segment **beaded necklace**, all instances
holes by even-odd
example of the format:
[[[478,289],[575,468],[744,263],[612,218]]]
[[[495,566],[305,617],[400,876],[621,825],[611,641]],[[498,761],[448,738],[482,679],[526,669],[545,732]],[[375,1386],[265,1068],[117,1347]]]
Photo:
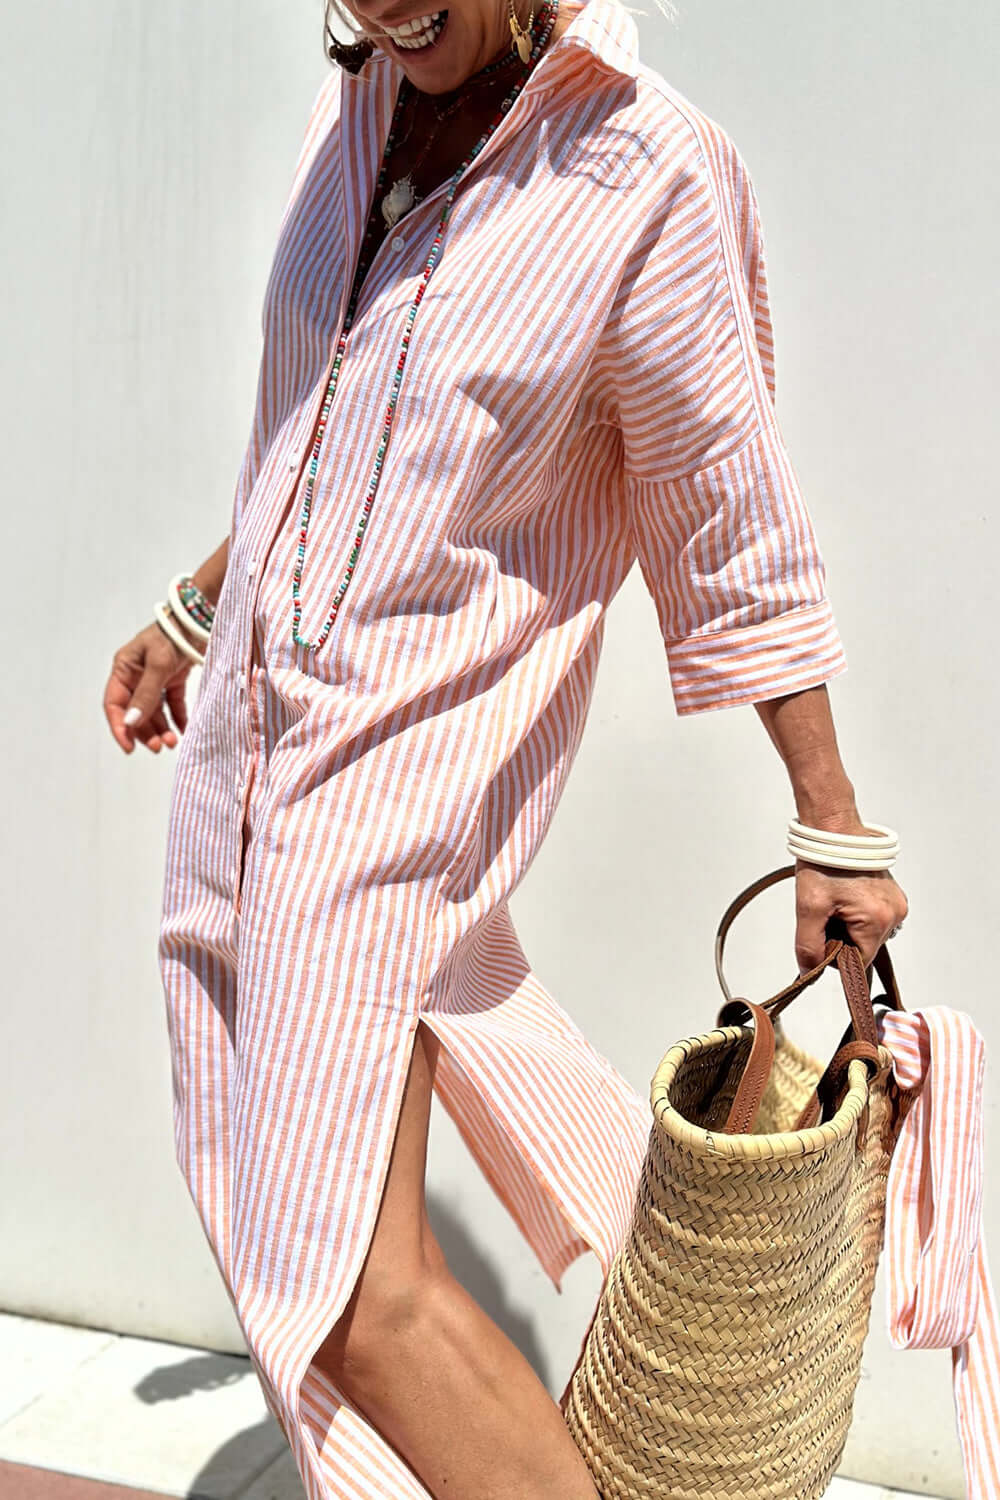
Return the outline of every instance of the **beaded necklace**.
[[[348,305],[332,364],[331,376],[317,425],[302,508],[292,590],[293,609],[292,638],[295,644],[310,650],[320,649],[327,639],[354,572],[381,475],[414,321],[428,282],[439,257],[442,240],[460,178],[487,143],[515,101],[549,40],[557,16],[558,0],[545,0],[537,20],[538,29],[526,72],[509,91],[490,125],[452,176],[423,274],[407,315],[375,461],[345,571],[321,633],[314,642],[303,638],[299,632],[302,611],[301,586],[314,486],[325,431],[350,328],[353,322],[363,280],[361,256],[356,269]],[[399,121],[404,90],[400,88],[372,201],[379,202]]]

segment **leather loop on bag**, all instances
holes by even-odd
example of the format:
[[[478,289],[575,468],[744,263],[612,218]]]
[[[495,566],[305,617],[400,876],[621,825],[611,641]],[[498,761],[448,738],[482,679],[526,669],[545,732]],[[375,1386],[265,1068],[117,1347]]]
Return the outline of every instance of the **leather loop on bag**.
[[[879,1073],[881,1064],[877,1045],[863,1040],[847,1040],[841,1044],[818,1083],[794,1128],[799,1129],[831,1119],[836,1112],[842,1092],[848,1080],[849,1063],[856,1058],[864,1060],[867,1066],[870,1081]]]
[[[772,1022],[764,1008],[746,999],[730,1000],[720,1011],[718,1024],[722,1026],[743,1022],[742,1010],[748,1010],[755,1021],[751,1049],[735,1098],[723,1129],[727,1133],[749,1133],[752,1129],[766,1085],[772,1070],[775,1052],[775,1036]]]

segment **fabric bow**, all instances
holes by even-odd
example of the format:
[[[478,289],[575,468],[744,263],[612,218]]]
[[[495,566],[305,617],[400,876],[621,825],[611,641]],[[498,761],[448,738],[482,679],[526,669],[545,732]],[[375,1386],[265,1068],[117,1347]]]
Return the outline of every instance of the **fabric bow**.
[[[921,1091],[905,1119],[889,1168],[884,1259],[887,1279],[887,1322],[890,1341],[897,1348],[950,1348],[957,1429],[963,1455],[968,1500],[996,1500],[1000,1493],[1000,1328],[982,1226],[984,1041],[969,1015],[946,1006],[908,1012],[883,1011],[878,1017],[879,1038],[894,1056],[894,1074],[901,1087]]]

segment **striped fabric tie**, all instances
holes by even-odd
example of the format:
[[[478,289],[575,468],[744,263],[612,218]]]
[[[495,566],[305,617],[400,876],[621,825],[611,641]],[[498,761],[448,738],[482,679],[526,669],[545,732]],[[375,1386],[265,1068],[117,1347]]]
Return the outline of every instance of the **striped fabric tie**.
[[[1000,1331],[982,1224],[984,1040],[968,1014],[945,1006],[910,1012],[886,1012],[879,1016],[879,1037],[894,1055],[896,1080],[906,1089],[924,1085],[905,1121],[890,1165],[886,1213],[887,1326],[890,1340],[895,1348],[950,1348],[956,1420],[963,1457],[968,1500],[996,1500],[1000,1493]]]

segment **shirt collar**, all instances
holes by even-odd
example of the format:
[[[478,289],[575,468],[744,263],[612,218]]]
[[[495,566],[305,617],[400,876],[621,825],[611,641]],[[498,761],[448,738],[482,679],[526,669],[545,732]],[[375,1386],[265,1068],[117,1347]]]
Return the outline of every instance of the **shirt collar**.
[[[638,67],[638,37],[636,25],[619,0],[588,0],[559,39],[552,53],[554,58],[575,48],[582,48],[592,53],[599,64],[612,71],[634,78]],[[546,59],[543,55],[536,72],[540,71],[541,65]]]
[[[556,54],[561,48],[582,47],[591,52],[600,64],[627,77],[635,78],[639,64],[637,28],[630,14],[618,0],[586,0],[584,7],[575,17],[556,45]]]

